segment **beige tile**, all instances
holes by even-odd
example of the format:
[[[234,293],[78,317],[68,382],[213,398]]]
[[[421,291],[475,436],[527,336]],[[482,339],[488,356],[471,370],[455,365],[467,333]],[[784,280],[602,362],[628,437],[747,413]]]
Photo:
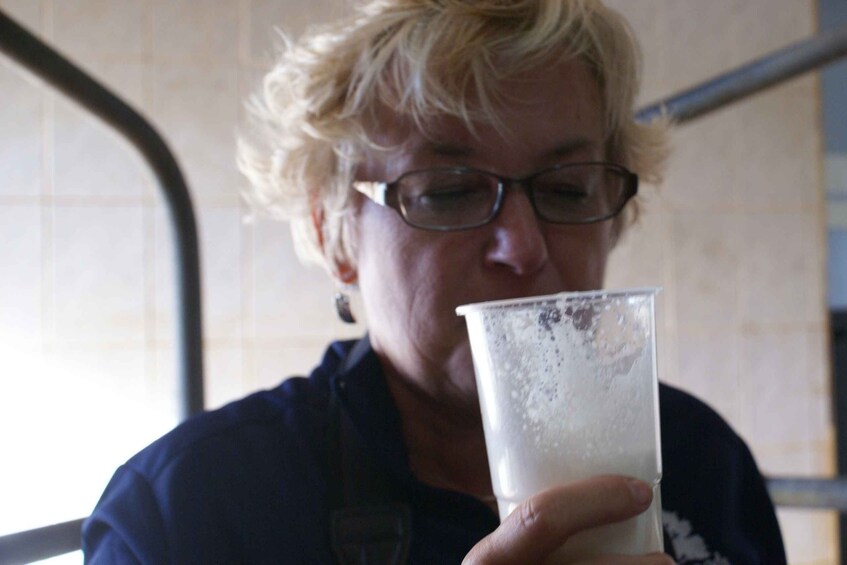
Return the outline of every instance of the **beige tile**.
[[[831,329],[828,322],[819,328],[810,328],[807,332],[808,349],[809,353],[806,370],[810,384],[811,390],[825,396],[833,395],[833,375],[831,359],[830,333]]]
[[[42,16],[43,4],[45,0],[0,0],[0,7],[7,15],[29,31],[39,36],[43,33]]]
[[[0,262],[3,267],[3,273],[0,277],[0,348],[15,348],[27,345],[37,347],[41,341],[42,307],[42,266],[41,253],[42,249],[41,210],[39,206],[22,206],[2,205],[0,211]],[[6,372],[0,369],[0,373]]]
[[[713,328],[696,332],[684,327],[678,333],[679,350],[678,354],[679,376],[679,385],[711,406],[735,428],[739,425],[743,408],[741,404],[741,384],[739,380],[739,333],[731,328]]]
[[[759,468],[763,475],[770,477],[810,477],[814,478],[829,477],[833,475],[833,452],[831,442],[801,443],[790,443],[753,449]]]
[[[336,288],[328,275],[318,267],[305,267],[300,264],[293,250],[288,224],[260,219],[250,229],[254,229],[254,297],[255,335],[258,340],[290,338],[320,338],[328,340],[334,337],[360,334],[364,331],[360,324],[355,327],[347,327],[337,319],[332,301]],[[362,309],[357,307],[354,296],[354,315],[363,316]]]
[[[817,245],[820,219],[814,214],[753,214],[746,216],[740,244],[742,265],[739,292],[740,298],[739,312],[743,323],[746,327],[764,327],[775,324],[795,327],[810,324],[818,328],[825,315],[822,248]]]
[[[0,172],[0,195],[6,196],[15,195],[39,195],[42,187],[42,173],[43,145],[42,141],[43,111],[42,92],[40,87],[33,83],[30,77],[21,73],[19,68],[0,63],[0,89],[3,93],[3,102],[0,106]]]
[[[676,312],[681,327],[700,327],[718,328],[731,331],[738,326],[738,286],[741,252],[739,248],[740,234],[744,218],[737,214],[678,213],[673,218],[671,235],[675,284],[677,285],[676,301]]]
[[[137,112],[142,114],[146,98],[147,83],[149,82],[150,65],[145,62],[132,59],[102,59],[89,57],[79,62],[80,68],[109,91]]]
[[[154,213],[154,241],[153,266],[154,274],[153,281],[155,298],[154,313],[154,339],[158,346],[165,344],[172,347],[177,337],[178,304],[177,275],[176,263],[177,255],[176,247],[177,243],[176,236],[169,211],[159,197]],[[165,370],[170,366],[170,362],[161,363],[161,369]],[[201,271],[201,290],[203,283]],[[201,302],[201,308],[207,308]],[[197,213],[195,209],[195,223]]]
[[[199,3],[194,0],[156,0],[148,3],[151,11],[152,39],[152,55],[158,61],[201,61],[217,65],[237,62],[239,22],[239,3],[231,0],[209,0]]]
[[[681,0],[665,4],[666,12],[661,16],[667,19],[667,35],[663,46],[665,50],[666,69],[665,82],[670,91],[677,92],[709,79],[731,67],[734,63],[735,47],[737,32],[734,24],[735,16],[744,0],[717,0],[709,2],[702,2],[698,0]]]
[[[238,207],[198,207],[195,211],[198,227],[199,238],[204,339],[220,339],[239,340],[242,334],[242,295],[240,261],[241,215]],[[156,327],[157,341],[169,342],[173,339],[176,325],[176,282],[173,232],[165,209],[158,209],[156,221],[156,255],[155,259],[156,313]]]
[[[103,394],[115,395],[115,402],[124,402],[128,404],[142,404],[145,396],[145,357],[142,343],[81,344],[73,340],[59,340],[53,349],[50,360],[54,365],[67,367],[69,380],[77,382],[82,386],[102,389]]]
[[[643,201],[642,211],[638,223],[625,232],[610,256],[604,285],[609,288],[637,287],[642,286],[660,286],[666,283],[668,273],[671,272],[668,254],[668,235],[671,218],[656,205],[653,199],[648,198]]]
[[[329,343],[318,339],[313,340],[285,340],[263,341],[254,347],[255,365],[255,389],[262,389],[273,388],[289,377],[296,376],[308,376],[311,372],[320,362]]]
[[[667,0],[615,0],[604,2],[610,7],[621,13],[632,27],[642,50],[642,88],[639,106],[645,105],[655,102],[671,94],[663,84],[663,79],[666,53],[662,39],[666,37],[668,33],[667,27],[668,21],[666,17],[662,17],[666,12]]]
[[[149,167],[137,149],[121,135],[98,119],[84,111],[76,105],[64,100],[57,100],[55,110],[53,158],[55,194],[65,196],[108,197],[121,197],[140,203],[146,192],[146,187],[153,186],[156,181]]]
[[[227,207],[225,208],[200,208],[198,216],[200,228],[201,243],[201,263],[204,298],[206,306],[204,312],[206,335],[209,339],[236,339],[241,337],[242,296],[241,275],[241,234],[242,230],[241,209]]]
[[[735,147],[735,138],[737,134],[737,109],[730,107],[681,126],[674,132],[672,140],[673,152],[669,160],[663,192],[675,211],[697,213],[720,212],[724,213],[735,210],[738,206],[740,188],[738,184],[737,170],[742,164]]]
[[[831,396],[827,393],[823,392],[811,391],[809,399],[809,439],[813,441],[828,441],[835,437],[835,427]]]
[[[803,331],[789,332],[766,332],[745,334],[742,340],[740,368],[740,378],[743,402],[740,426],[746,438],[754,444],[764,447],[777,444],[810,442],[820,438],[813,438],[811,433],[812,393],[804,370],[808,353],[806,337]]]
[[[818,122],[819,104],[818,91],[815,78],[807,77],[778,87],[736,104],[738,125],[736,145],[740,162],[736,180],[742,207],[749,211],[782,211],[787,212],[810,211],[820,214],[825,199],[821,156],[822,148]]]
[[[224,346],[211,344],[204,350],[204,356],[206,369],[205,390],[206,408],[215,409],[244,396],[246,392],[244,385],[242,363],[242,349],[238,346]]]
[[[238,190],[244,183],[235,166],[235,150],[236,128],[241,101],[239,97],[236,68],[157,66],[152,71],[152,103],[149,109],[154,123],[175,153],[196,202],[214,201],[235,205],[239,202]]]
[[[140,207],[78,207],[66,206],[55,209],[54,251],[55,259],[53,275],[55,279],[56,336],[59,340],[93,342],[131,341],[140,342],[144,336],[142,211]]]
[[[815,563],[836,563],[837,514],[833,512],[825,512],[814,510],[803,510],[785,509],[778,511],[778,517],[785,542],[787,555],[789,563],[801,565]]]
[[[813,35],[817,26],[816,15],[816,2],[812,0],[777,0],[767,3],[767,9],[764,2],[741,2],[735,15],[737,28],[742,31],[738,36],[737,46],[738,58],[742,61],[753,60]]]
[[[181,362],[179,351],[175,348],[173,343],[158,343],[153,347],[148,347],[146,353],[151,362],[155,364],[153,377],[147,379],[148,393],[151,404],[170,423],[171,427],[177,424],[182,414]],[[204,389],[208,379],[208,361],[204,356],[204,380]]]
[[[660,381],[676,386],[681,387],[685,386],[684,375],[680,372],[679,356],[680,352],[679,333],[674,326],[668,323],[660,323],[662,310],[660,308],[657,312],[657,353],[658,375]]]
[[[280,31],[291,37],[297,37],[311,25],[332,22],[346,14],[345,0],[313,0],[309,2],[269,0],[248,0],[249,8],[249,16],[250,56],[253,61],[263,64],[271,60],[278,44],[278,35]]]
[[[83,61],[93,58],[123,58],[138,59],[143,55],[146,7],[150,3],[131,0],[62,0],[53,3],[54,34],[56,47],[72,59]]]

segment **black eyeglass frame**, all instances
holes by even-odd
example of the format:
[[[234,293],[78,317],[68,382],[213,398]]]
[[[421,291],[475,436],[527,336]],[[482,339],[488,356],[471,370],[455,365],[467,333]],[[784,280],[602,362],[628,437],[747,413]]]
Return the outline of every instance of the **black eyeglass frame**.
[[[638,176],[623,166],[616,163],[600,161],[567,163],[546,168],[521,178],[510,178],[489,171],[468,167],[451,167],[420,169],[405,172],[391,182],[354,181],[352,187],[377,204],[394,209],[407,224],[415,228],[433,231],[459,231],[477,228],[492,222],[501,210],[507,186],[517,185],[522,188],[530,202],[537,217],[546,222],[559,225],[582,225],[596,223],[611,219],[620,214],[630,200],[637,195],[639,182]],[[483,175],[497,180],[497,193],[491,213],[485,218],[472,224],[457,226],[437,226],[417,224],[409,220],[403,212],[403,208],[396,195],[397,186],[407,176],[424,172],[461,173],[474,173]],[[616,207],[607,214],[585,220],[563,222],[548,219],[539,211],[532,188],[532,181],[539,176],[560,170],[586,166],[600,166],[621,176],[624,183],[624,190]]]

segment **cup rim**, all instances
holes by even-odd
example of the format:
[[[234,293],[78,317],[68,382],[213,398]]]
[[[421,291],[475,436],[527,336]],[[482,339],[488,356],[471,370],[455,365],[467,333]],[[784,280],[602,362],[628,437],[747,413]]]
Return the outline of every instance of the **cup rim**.
[[[600,299],[622,297],[634,297],[649,296],[654,297],[664,289],[659,286],[653,287],[644,287],[613,289],[602,289],[583,291],[563,292],[554,294],[488,301],[466,304],[457,307],[455,311],[458,316],[465,316],[481,310],[498,309],[519,308],[529,305],[542,304],[554,302],[589,301],[593,299]]]

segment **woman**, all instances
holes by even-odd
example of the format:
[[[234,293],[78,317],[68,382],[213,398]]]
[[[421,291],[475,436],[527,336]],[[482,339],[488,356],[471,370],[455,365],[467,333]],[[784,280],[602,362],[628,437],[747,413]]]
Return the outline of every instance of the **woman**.
[[[636,125],[632,113],[637,84],[636,47],[625,21],[598,2],[550,0],[377,0],[364,7],[356,18],[290,46],[265,80],[263,96],[252,106],[265,146],[242,144],[239,163],[253,184],[252,201],[291,220],[300,255],[324,266],[342,286],[357,285],[368,322],[368,336],[355,343],[334,343],[310,379],[295,379],[184,424],[121,467],[85,528],[85,549],[88,560],[156,562],[316,562],[525,563],[540,562],[576,532],[636,515],[651,503],[649,486],[626,477],[600,477],[539,493],[499,525],[493,497],[466,329],[454,308],[467,303],[602,287],[607,256],[634,213],[636,177],[657,179],[664,145],[663,127]],[[748,449],[712,411],[683,393],[662,387],[664,479],[662,487],[667,552],[689,562],[778,563],[785,559],[774,511]],[[616,563],[663,563],[667,555],[614,557]],[[339,314],[351,317],[343,295],[338,295]]]

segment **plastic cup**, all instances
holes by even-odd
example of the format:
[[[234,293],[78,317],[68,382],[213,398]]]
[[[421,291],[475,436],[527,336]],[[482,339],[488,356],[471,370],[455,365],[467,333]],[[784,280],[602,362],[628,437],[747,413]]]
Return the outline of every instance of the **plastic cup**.
[[[654,499],[649,509],[633,519],[580,533],[566,542],[555,558],[580,558],[604,553],[639,554],[663,550],[660,491],[661,459],[655,329],[655,298],[659,288],[581,292],[464,305],[456,309],[467,321],[492,480],[501,520],[525,499],[552,486],[604,474],[618,474],[636,477],[654,485]]]

